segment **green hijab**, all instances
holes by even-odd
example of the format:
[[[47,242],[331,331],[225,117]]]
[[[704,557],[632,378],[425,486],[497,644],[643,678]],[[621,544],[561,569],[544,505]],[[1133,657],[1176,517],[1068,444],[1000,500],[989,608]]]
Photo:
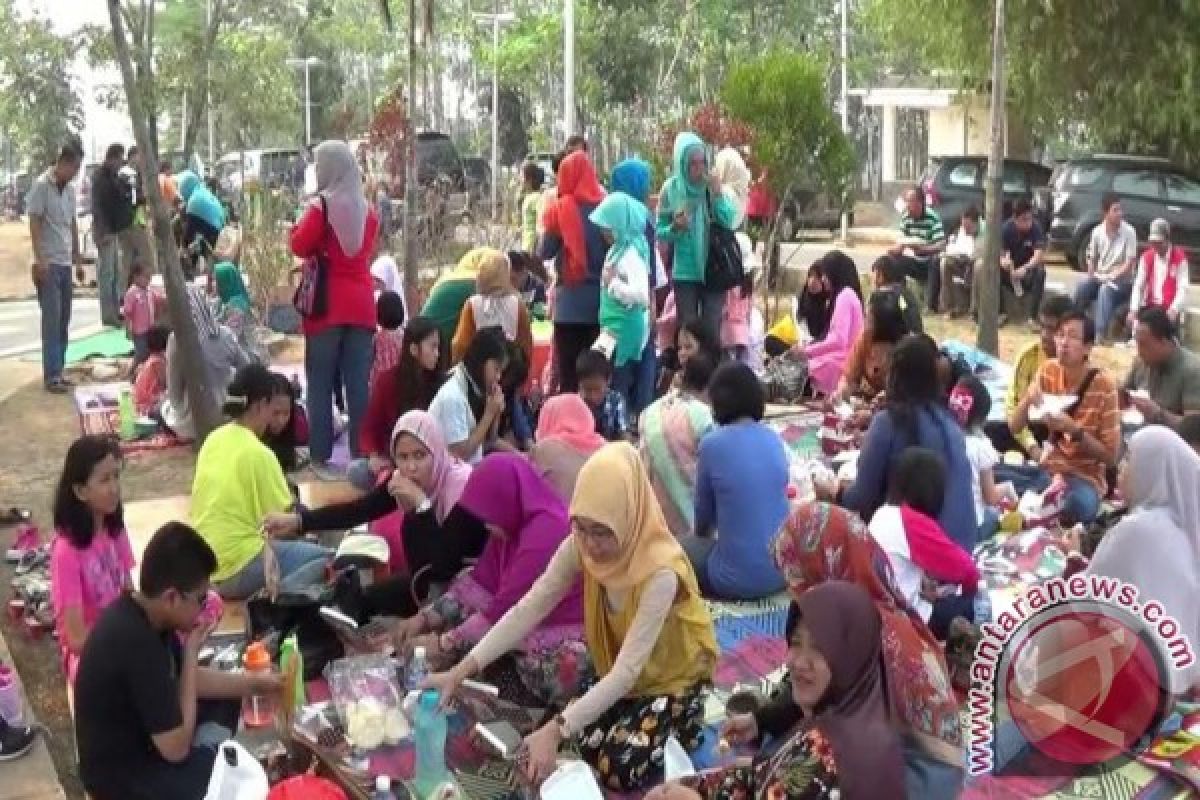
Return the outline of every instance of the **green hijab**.
[[[707,166],[707,154],[704,142],[697,134],[685,130],[677,135],[674,143],[672,163],[673,171],[663,188],[660,208],[672,214],[685,209],[691,217],[689,233],[693,242],[693,251],[702,269],[706,259],[709,217],[707,191],[708,187],[707,170],[699,182],[690,182],[688,164],[691,154],[698,149],[705,154]]]
[[[240,271],[232,262],[218,262],[214,267],[214,275],[218,296],[221,302],[222,308],[233,307],[245,313],[249,313],[251,309],[251,302]]]
[[[654,265],[646,235],[649,213],[641,202],[621,192],[612,192],[592,212],[589,218],[596,225],[611,232],[614,240],[606,255],[605,265],[616,265],[629,249],[635,251],[651,273]],[[625,307],[606,290],[601,294],[599,317],[601,327],[612,332],[616,340],[614,362],[617,367],[640,359],[648,334],[648,309]]]

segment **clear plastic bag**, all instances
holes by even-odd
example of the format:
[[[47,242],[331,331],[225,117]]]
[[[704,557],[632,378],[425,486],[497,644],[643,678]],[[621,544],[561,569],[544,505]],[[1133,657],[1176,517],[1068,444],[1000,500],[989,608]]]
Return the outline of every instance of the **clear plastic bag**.
[[[379,655],[363,655],[338,660],[330,664],[325,671],[335,709],[345,728],[345,736],[359,752],[370,751],[384,745],[394,745],[411,734],[411,727],[402,710],[402,697],[397,680],[395,663],[390,657]]]

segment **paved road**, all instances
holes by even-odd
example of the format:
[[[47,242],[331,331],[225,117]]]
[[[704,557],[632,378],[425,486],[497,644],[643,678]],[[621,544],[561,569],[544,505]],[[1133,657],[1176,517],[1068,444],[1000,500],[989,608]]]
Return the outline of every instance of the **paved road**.
[[[0,302],[0,358],[26,353],[40,349],[40,310],[35,300]],[[72,339],[88,335],[100,330],[100,315],[97,297],[74,296],[70,327]]]

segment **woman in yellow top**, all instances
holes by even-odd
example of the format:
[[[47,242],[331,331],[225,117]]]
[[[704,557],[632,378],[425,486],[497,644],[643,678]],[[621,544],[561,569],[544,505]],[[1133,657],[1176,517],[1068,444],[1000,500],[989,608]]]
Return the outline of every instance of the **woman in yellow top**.
[[[291,396],[263,365],[253,364],[240,369],[230,384],[224,410],[233,420],[209,434],[198,456],[192,490],[191,523],[215,552],[219,564],[212,581],[225,599],[242,600],[266,587],[263,553],[266,543],[259,524],[268,513],[286,511],[294,502],[278,459],[261,439],[276,417],[286,418],[291,412]],[[282,590],[299,589],[321,581],[331,554],[326,548],[303,541],[272,540],[270,544],[278,561]]]
[[[703,696],[711,680],[718,655],[713,626],[687,558],[668,529],[636,450],[626,442],[603,446],[581,469],[570,509],[572,533],[557,550],[546,572],[454,669],[430,677],[427,684],[448,699],[464,681],[519,644],[580,579],[583,583],[585,640],[600,680],[556,717],[525,739],[528,750],[527,777],[538,785],[555,769],[557,752],[564,741],[576,738],[583,758],[595,768],[607,788],[624,792],[660,783],[663,776],[663,745],[671,734],[689,751],[699,745],[703,720]]]
[[[480,252],[475,294],[467,299],[461,311],[452,343],[451,363],[456,364],[461,361],[476,331],[491,327],[501,328],[507,341],[516,343],[522,351],[526,364],[532,364],[533,344],[530,313],[521,296],[512,285],[510,262],[507,255],[499,250],[484,247],[472,252]]]

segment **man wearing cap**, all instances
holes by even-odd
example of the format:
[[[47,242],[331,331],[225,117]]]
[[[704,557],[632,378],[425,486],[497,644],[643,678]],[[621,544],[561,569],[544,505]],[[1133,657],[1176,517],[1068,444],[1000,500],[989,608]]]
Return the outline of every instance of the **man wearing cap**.
[[[1132,327],[1140,308],[1157,307],[1164,309],[1172,324],[1178,325],[1187,297],[1189,282],[1189,267],[1185,250],[1171,242],[1169,222],[1160,218],[1151,223],[1148,240],[1149,244],[1139,260],[1133,284],[1127,323]]]

